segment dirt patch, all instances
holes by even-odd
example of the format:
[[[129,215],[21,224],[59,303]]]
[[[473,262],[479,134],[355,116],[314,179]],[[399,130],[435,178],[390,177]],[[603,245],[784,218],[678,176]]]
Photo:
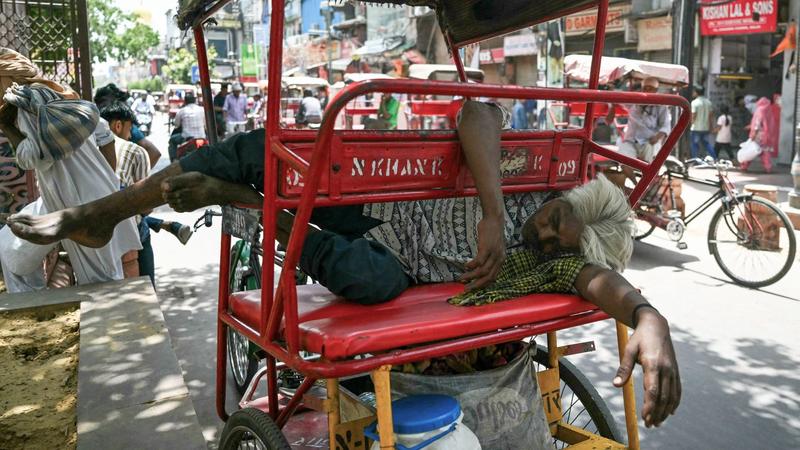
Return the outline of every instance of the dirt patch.
[[[79,311],[76,306],[68,309],[62,308],[57,309],[51,308],[33,311],[0,313],[0,448],[19,449],[75,449],[77,440],[76,422],[77,378],[79,343]]]

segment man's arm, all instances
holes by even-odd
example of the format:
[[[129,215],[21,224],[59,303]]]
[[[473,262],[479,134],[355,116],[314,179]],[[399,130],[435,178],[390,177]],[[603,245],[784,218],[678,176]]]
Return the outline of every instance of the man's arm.
[[[647,427],[660,425],[679,406],[681,395],[681,385],[678,367],[666,319],[650,306],[640,307],[648,303],[643,296],[620,275],[616,272],[588,264],[580,272],[575,282],[575,287],[582,296],[599,307],[613,318],[631,327],[636,326],[626,348],[619,368],[613,381],[614,386],[621,387],[632,374],[635,362],[639,362],[643,369],[645,394],[642,416]],[[636,310],[636,317],[632,316]]]
[[[117,163],[116,157],[115,144],[114,140],[110,140],[112,141],[107,144],[103,145],[99,147],[99,149],[104,158],[109,164],[113,171],[116,171]]]
[[[671,130],[671,116],[668,107],[658,107],[658,113],[657,122],[658,130],[655,135],[652,136],[649,141],[653,145],[665,139]]]
[[[161,153],[159,149],[150,141],[146,137],[136,142],[136,144],[144,148],[148,155],[150,162],[151,169],[157,162],[161,158]]]
[[[615,114],[616,104],[610,103],[612,104],[608,104],[609,110],[605,118],[606,124],[611,125],[615,117]]]
[[[505,211],[500,181],[500,136],[502,124],[502,114],[498,107],[475,101],[467,101],[462,108],[460,121],[458,125],[458,134],[468,167],[474,179],[478,192],[483,215],[478,225],[478,252],[475,258],[466,264],[467,271],[461,278],[461,282],[467,282],[467,290],[480,288],[494,281],[499,272],[506,255],[506,248],[504,231]]]
[[[180,109],[176,114],[173,123],[175,128],[177,128],[181,127],[182,118],[184,109]]]

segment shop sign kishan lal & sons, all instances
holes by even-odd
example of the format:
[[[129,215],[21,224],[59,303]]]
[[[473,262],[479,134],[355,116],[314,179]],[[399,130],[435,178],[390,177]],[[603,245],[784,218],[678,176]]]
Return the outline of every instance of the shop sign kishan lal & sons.
[[[734,0],[734,1],[713,6],[701,7],[700,15],[701,34],[706,36],[715,35],[746,34],[775,32],[777,23],[777,0]]]

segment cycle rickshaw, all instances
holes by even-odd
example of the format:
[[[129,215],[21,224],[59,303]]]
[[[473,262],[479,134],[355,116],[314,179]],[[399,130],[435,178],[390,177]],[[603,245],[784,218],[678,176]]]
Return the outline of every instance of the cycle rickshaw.
[[[474,308],[454,307],[445,300],[464,289],[460,282],[415,286],[379,307],[358,305],[339,299],[317,284],[298,285],[294,270],[282,270],[277,278],[273,263],[262,264],[260,290],[229,292],[231,235],[254,236],[253,221],[239,218],[224,224],[221,241],[216,373],[216,403],[219,416],[227,422],[220,448],[290,448],[282,431],[317,429],[321,424],[327,431],[315,448],[324,442],[332,448],[367,448],[363,427],[376,419],[352,414],[353,404],[339,384],[351,376],[370,373],[375,387],[377,427],[381,449],[395,448],[389,380],[391,366],[547,333],[546,369],[538,374],[541,391],[546,394],[546,415],[553,437],[562,444],[577,448],[638,449],[639,443],[632,379],[623,388],[628,444],[613,429],[613,421],[598,394],[562,357],[585,350],[587,345],[558,346],[556,331],[608,319],[598,307],[574,295],[538,294]],[[458,49],[463,46],[592,7],[599,10],[593,54],[602,55],[608,0],[566,0],[562,2],[525,2],[508,14],[477,21],[477,26],[463,27],[463,18],[479,0],[393,0],[372,2],[434,7],[459,74],[459,82],[383,79],[351,83],[330,101],[319,130],[281,128],[280,121],[281,67],[285,1],[273,0],[269,60],[269,76],[265,155],[265,182],[260,224],[262,261],[274,261],[277,216],[281,208],[297,210],[283,263],[284,268],[295,268],[313,207],[476,195],[453,130],[334,130],[335,119],[353,99],[371,93],[386,93],[587,102],[587,117],[601,103],[643,103],[673,106],[683,111],[654,162],[649,164],[617,154],[591,140],[590,119],[581,129],[503,132],[502,147],[523,154],[526,164],[503,178],[504,193],[569,189],[586,181],[588,155],[598,154],[642,170],[643,178],[628,198],[635,205],[689,122],[688,103],[676,95],[597,91],[600,58],[593,59],[588,89],[567,90],[468,83]],[[240,404],[243,408],[229,416],[225,408],[226,392],[227,328],[240,333],[264,352],[266,367],[255,374]],[[210,83],[203,29],[205,22],[226,3],[199,0],[182,2],[178,17],[181,29],[193,28],[204,95],[210,97]],[[568,409],[561,406],[563,385],[570,387],[594,426],[588,430],[570,423]],[[304,377],[293,392],[278,391],[279,373],[292,369]],[[621,354],[629,337],[625,326],[616,324]],[[412,162],[433,165],[437,170],[401,170]],[[255,388],[265,376],[268,395],[254,399]],[[207,106],[206,118],[213,125],[214,112]],[[358,170],[371,165],[377,170]]]

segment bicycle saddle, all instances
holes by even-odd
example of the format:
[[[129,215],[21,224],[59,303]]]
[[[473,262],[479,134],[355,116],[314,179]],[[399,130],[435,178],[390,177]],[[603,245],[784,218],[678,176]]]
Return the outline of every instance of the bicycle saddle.
[[[677,158],[671,155],[669,155],[665,161],[663,167],[669,172],[682,174],[686,172],[686,167],[684,163]]]

